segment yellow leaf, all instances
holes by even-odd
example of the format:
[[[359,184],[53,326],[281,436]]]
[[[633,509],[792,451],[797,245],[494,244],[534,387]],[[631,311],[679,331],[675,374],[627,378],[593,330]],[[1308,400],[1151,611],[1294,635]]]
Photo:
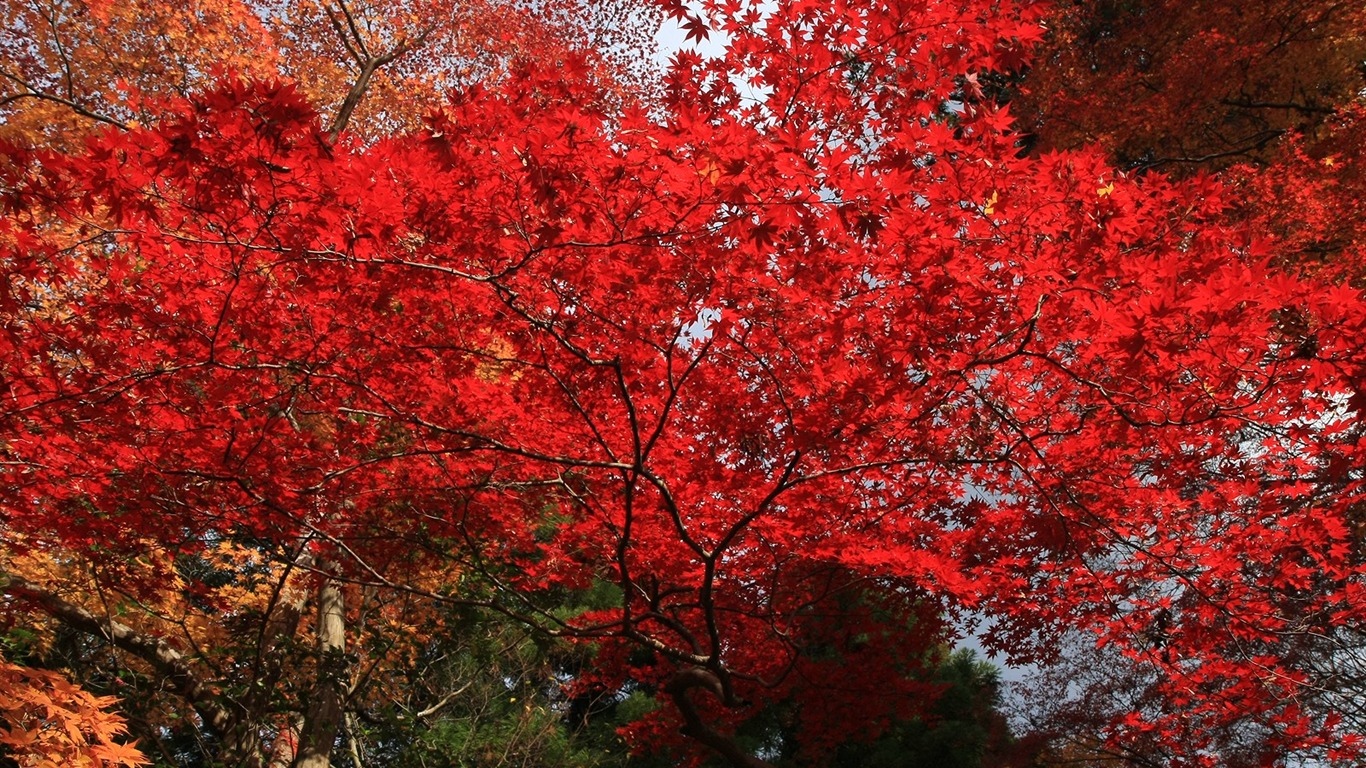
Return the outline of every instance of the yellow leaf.
[[[719,158],[715,155],[709,152],[701,155],[698,160],[698,174],[704,181],[713,186],[717,185],[722,175],[722,169],[719,163]]]

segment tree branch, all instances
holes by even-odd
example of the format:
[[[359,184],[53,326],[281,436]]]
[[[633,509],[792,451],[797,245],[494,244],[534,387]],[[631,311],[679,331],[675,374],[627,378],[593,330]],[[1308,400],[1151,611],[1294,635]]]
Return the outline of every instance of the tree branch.
[[[0,107],[27,98],[31,98],[56,103],[67,107],[76,113],[89,119],[115,126],[125,131],[130,129],[128,125],[116,119],[89,109],[70,99],[39,90],[26,81],[8,72],[0,71],[0,77],[10,81],[23,88],[23,92],[11,95],[0,100]]]
[[[141,633],[111,618],[99,617],[81,606],[69,602],[20,576],[0,572],[0,589],[36,605],[53,618],[76,630],[103,638],[117,647],[140,658],[173,684],[178,693],[194,707],[209,728],[221,735],[230,734],[235,719],[192,669],[188,660],[162,639]]]
[[[674,674],[664,688],[683,716],[684,724],[680,732],[713,750],[736,768],[774,768],[771,764],[745,751],[730,738],[706,724],[687,693],[694,688],[704,688],[726,703],[722,682],[715,673],[697,666],[681,670]]]
[[[328,138],[330,142],[335,142],[349,121],[351,116],[363,97],[369,82],[374,73],[383,62],[376,58],[370,58],[364,64],[355,82],[347,94],[331,127],[328,132]]]

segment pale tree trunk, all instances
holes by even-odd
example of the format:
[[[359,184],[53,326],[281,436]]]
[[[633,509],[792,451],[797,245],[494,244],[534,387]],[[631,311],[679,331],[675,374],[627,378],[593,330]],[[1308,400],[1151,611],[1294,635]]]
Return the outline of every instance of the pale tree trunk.
[[[343,714],[342,708],[347,666],[345,655],[345,607],[343,590],[337,582],[327,579],[319,588],[317,604],[318,611],[316,632],[318,649],[317,682],[313,701],[306,715],[300,735],[297,759],[294,763],[295,768],[328,768],[331,755]]]

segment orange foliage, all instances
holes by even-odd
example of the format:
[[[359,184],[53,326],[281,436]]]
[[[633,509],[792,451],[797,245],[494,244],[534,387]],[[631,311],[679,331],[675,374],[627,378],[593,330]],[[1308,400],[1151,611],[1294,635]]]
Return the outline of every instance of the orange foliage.
[[[231,67],[250,75],[266,75],[274,70],[269,33],[245,3],[228,0],[196,0],[168,3],[149,0],[122,2],[70,0],[5,0],[0,9],[0,56],[3,83],[0,92],[0,138],[35,145],[62,145],[91,127],[91,121],[135,120],[140,111],[128,98],[138,92],[154,96],[182,93],[199,84],[218,66]]]
[[[12,578],[101,618],[108,617],[145,638],[155,638],[184,659],[187,671],[215,682],[220,697],[264,723],[276,709],[302,711],[312,690],[296,682],[318,676],[318,659],[301,650],[316,630],[314,611],[303,609],[317,581],[314,569],[294,564],[285,548],[250,546],[227,540],[187,543],[173,548],[152,540],[139,540],[135,556],[102,563],[51,548],[21,534],[0,528],[7,546],[0,547],[0,583]],[[385,701],[398,695],[403,675],[420,653],[424,627],[429,636],[442,621],[430,603],[348,587],[348,649],[366,679],[356,687],[359,699]],[[133,653],[111,648],[124,672],[136,673],[121,680],[118,697],[88,695],[66,706],[66,712],[87,712],[92,701],[103,711],[122,701],[123,709],[154,731],[139,730],[139,737],[156,739],[155,729],[185,728],[183,701],[165,694],[160,671]],[[24,702],[41,702],[76,688],[54,673],[15,667],[0,670],[0,725],[28,723],[9,712]],[[12,597],[0,603],[0,616],[23,627],[24,651],[49,663],[64,663],[53,647],[62,619],[26,615],[26,597]],[[434,590],[461,579],[452,569],[414,564],[402,579],[416,588]],[[8,740],[0,729],[0,745],[18,749],[37,737],[31,724]],[[97,740],[83,754],[89,759],[127,749]],[[42,729],[73,733],[62,724],[67,715],[53,709]],[[99,722],[118,725],[115,735],[124,734],[122,718],[106,713]],[[115,766],[120,763],[80,762],[73,758],[55,765]],[[272,680],[269,690],[256,690],[252,682]],[[85,744],[69,740],[61,743],[74,750]],[[103,664],[101,658],[86,658],[86,663]],[[33,767],[54,765],[39,761]]]
[[[649,78],[641,64],[661,17],[636,0],[551,0],[531,12],[508,0],[403,0],[399,2],[312,0],[284,3],[251,3],[244,0],[192,0],[170,3],[147,0],[3,0],[0,5],[0,114],[0,139],[36,146],[69,146],[97,125],[147,121],[160,98],[191,93],[222,73],[295,80],[326,120],[332,121],[358,82],[365,94],[348,126],[366,138],[416,126],[450,88],[501,73],[509,62],[531,60],[550,67],[560,65],[571,48],[596,51],[602,74],[628,91]]]
[[[149,764],[140,751],[118,741],[127,732],[123,718],[106,710],[114,703],[114,698],[93,696],[55,672],[18,666],[0,658],[0,745],[8,749],[20,768],[111,768]]]

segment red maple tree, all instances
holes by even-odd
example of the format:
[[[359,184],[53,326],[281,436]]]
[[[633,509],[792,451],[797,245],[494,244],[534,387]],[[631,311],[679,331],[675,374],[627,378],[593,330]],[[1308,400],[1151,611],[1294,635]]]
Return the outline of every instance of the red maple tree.
[[[228,537],[295,542],[318,580],[320,654],[344,681],[345,584],[489,606],[549,632],[603,643],[591,681],[609,687],[631,678],[672,704],[633,732],[653,746],[681,733],[736,765],[763,765],[728,735],[769,701],[793,700],[808,754],[913,712],[925,698],[906,674],[949,634],[946,619],[986,617],[989,646],[1029,660],[1067,628],[1092,631],[1161,669],[1154,708],[1120,713],[1111,733],[1168,745],[1189,765],[1218,763],[1210,734],[1255,710],[1282,748],[1355,759],[1360,736],[1300,702],[1313,681],[1293,656],[1296,638],[1361,625],[1362,605],[1360,394],[1364,318],[1359,294],[1276,271],[1255,232],[1222,224],[1227,191],[1213,180],[1130,179],[1085,150],[1021,159],[1005,111],[964,104],[962,86],[977,74],[1019,66],[1041,33],[1039,4],[962,2],[837,4],[796,1],[746,10],[711,2],[690,24],[728,34],[724,57],[676,56],[667,105],[651,115],[612,107],[578,69],[523,70],[503,85],[459,91],[424,131],[370,143],[331,141],[290,85],[232,83],[169,108],[153,127],[102,134],[76,155],[11,149],[3,165],[5,198],[0,510],[28,542],[100,557],[138,592],[159,589],[135,558],[147,538],[190,549]],[[548,586],[585,587],[597,579],[617,585],[616,606],[569,620],[526,597]],[[307,715],[300,750],[326,756],[345,696],[333,689]],[[408,579],[428,562],[453,564],[496,585],[490,597]],[[195,700],[194,680],[176,681],[211,729],[254,730]],[[64,607],[31,586],[15,593],[56,616]]]

